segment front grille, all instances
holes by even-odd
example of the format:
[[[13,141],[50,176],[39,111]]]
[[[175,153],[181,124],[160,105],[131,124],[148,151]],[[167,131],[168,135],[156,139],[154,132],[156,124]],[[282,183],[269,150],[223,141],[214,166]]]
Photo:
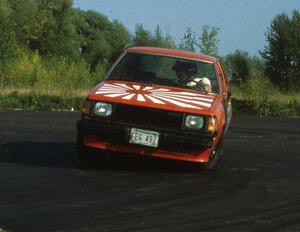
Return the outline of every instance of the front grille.
[[[116,104],[115,110],[115,114],[114,119],[118,122],[132,123],[132,124],[151,127],[167,128],[172,129],[181,129],[183,117],[183,113],[163,110],[152,108],[136,106],[121,104]]]
[[[174,133],[173,130],[159,130],[160,136],[158,149],[160,149],[172,152],[185,152],[200,151],[204,149],[213,145],[213,136],[210,134],[198,134],[187,132],[182,132]],[[130,131],[131,125],[126,125],[96,120],[85,120],[81,121],[78,125],[79,130],[87,134],[92,135],[96,137],[100,140],[113,144],[129,144]],[[135,146],[141,146],[139,145],[132,145]]]

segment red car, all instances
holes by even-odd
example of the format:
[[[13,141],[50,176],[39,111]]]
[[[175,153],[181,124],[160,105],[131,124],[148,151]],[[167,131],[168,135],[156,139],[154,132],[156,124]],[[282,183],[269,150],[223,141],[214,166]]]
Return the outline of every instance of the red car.
[[[82,111],[82,118],[77,124],[78,130],[77,147],[80,160],[85,161],[91,153],[100,157],[108,153],[117,153],[126,155],[133,154],[200,163],[204,169],[212,169],[218,161],[223,152],[223,139],[228,129],[232,115],[230,94],[228,88],[228,83],[221,63],[216,58],[187,52],[179,50],[144,47],[133,47],[125,49],[109,71],[105,79],[91,90],[87,98]]]

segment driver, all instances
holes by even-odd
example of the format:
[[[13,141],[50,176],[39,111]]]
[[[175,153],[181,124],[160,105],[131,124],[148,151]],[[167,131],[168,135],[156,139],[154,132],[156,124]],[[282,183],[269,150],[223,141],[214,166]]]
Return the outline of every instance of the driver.
[[[183,69],[178,69],[176,72],[177,76],[180,81],[181,84],[185,84],[189,81],[189,77],[187,71]]]
[[[189,81],[188,68],[188,63],[186,62],[177,61],[172,68],[176,73],[179,83],[184,85]]]
[[[206,92],[210,93],[212,89],[211,83],[208,77],[200,77],[193,75],[190,74],[193,73],[197,73],[197,67],[195,63],[188,62],[182,61],[176,61],[176,62],[172,68],[176,73],[179,81],[181,85],[184,85],[188,87],[193,87],[197,88],[198,87],[203,88]]]

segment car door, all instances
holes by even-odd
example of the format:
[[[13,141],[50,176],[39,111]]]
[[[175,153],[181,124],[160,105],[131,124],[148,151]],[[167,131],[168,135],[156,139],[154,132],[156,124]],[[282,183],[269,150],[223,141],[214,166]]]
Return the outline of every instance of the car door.
[[[228,82],[222,65],[221,62],[219,62],[217,63],[218,69],[218,73],[220,81],[221,87],[221,93],[223,97],[223,101],[222,101],[224,109],[225,116],[226,118],[225,133],[226,133],[229,127],[231,120],[232,116],[232,112],[231,95],[231,91],[230,93]]]

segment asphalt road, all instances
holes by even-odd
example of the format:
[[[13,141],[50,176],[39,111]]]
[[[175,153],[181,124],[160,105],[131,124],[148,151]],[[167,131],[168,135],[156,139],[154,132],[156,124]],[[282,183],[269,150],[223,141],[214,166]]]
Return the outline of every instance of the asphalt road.
[[[132,158],[111,163],[104,169],[92,170],[80,169],[76,161],[74,143],[76,134],[75,123],[79,117],[79,113],[45,112],[0,111],[0,229],[11,231],[155,231],[300,231],[300,119],[265,118],[249,117],[235,117],[230,131],[224,145],[224,155],[217,169],[210,172],[200,171],[194,166],[172,162]]]

